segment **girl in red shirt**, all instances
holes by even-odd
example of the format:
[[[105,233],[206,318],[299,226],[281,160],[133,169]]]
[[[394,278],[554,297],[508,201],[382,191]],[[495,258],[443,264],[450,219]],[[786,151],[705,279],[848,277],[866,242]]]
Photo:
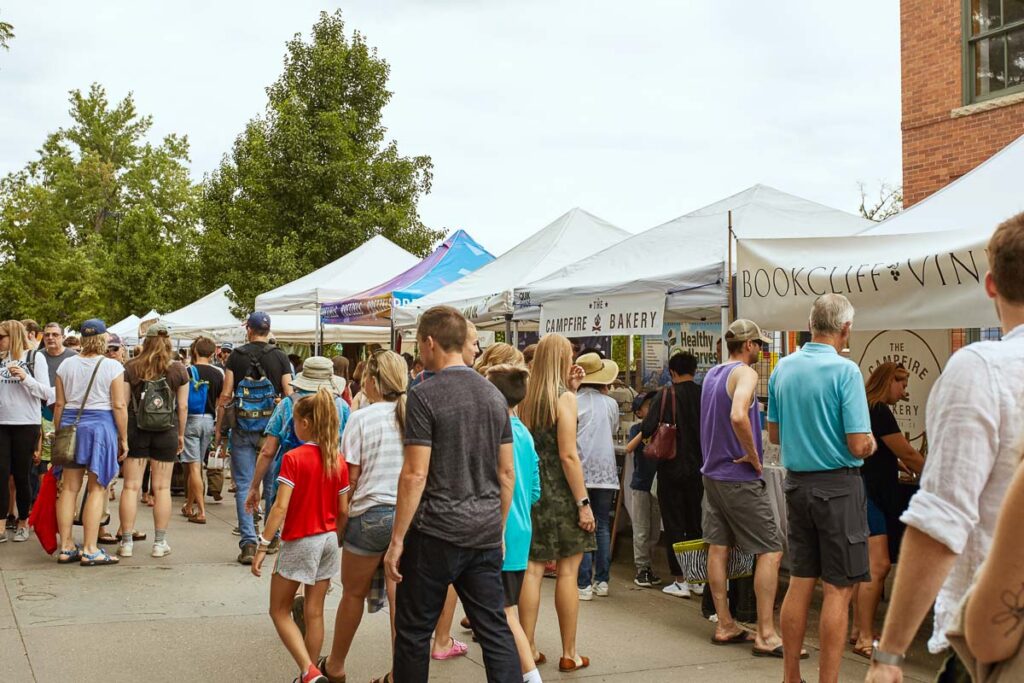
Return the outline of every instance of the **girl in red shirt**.
[[[328,683],[328,679],[317,667],[324,636],[323,605],[330,581],[339,572],[339,538],[343,535],[346,518],[349,483],[347,465],[340,455],[338,441],[339,419],[331,391],[321,387],[316,394],[299,399],[294,405],[294,427],[297,437],[306,443],[286,453],[282,461],[277,498],[268,516],[252,567],[252,573],[259,578],[270,541],[282,526],[282,545],[271,580],[270,613],[279,636],[300,668],[299,683]],[[305,586],[305,640],[291,616],[292,603],[300,584]]]

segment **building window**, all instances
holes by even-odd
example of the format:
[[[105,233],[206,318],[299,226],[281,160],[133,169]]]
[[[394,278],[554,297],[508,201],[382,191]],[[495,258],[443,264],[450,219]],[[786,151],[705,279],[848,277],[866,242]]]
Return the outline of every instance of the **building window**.
[[[1024,90],[1024,0],[964,0],[965,10],[964,31],[965,35],[964,76],[965,103],[975,102]]]

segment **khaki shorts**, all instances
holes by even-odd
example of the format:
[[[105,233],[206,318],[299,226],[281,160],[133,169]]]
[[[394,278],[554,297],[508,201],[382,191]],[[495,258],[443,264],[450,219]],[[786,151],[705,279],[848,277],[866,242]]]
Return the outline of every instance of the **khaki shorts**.
[[[866,496],[862,478],[856,467],[823,472],[788,472],[785,484],[788,514],[790,575],[803,578],[820,578],[832,586],[843,587],[870,581]]]
[[[720,481],[703,477],[704,489],[702,527],[704,540],[711,545],[735,547],[744,552],[758,555],[783,551],[783,545],[781,536],[768,495],[766,483],[761,479],[752,481],[732,482]]]

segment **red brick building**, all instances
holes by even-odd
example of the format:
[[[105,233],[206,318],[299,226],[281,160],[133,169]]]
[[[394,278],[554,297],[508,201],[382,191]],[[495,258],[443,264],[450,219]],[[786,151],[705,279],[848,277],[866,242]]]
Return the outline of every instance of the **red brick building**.
[[[914,204],[977,166],[1024,132],[1024,0],[901,0],[902,128],[904,205]]]

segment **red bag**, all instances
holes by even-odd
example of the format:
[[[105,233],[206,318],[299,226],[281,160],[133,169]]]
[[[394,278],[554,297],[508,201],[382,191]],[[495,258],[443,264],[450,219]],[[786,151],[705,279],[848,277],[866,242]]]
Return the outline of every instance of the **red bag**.
[[[663,390],[659,418],[659,424],[648,444],[644,446],[644,455],[652,460],[663,461],[669,461],[675,459],[677,445],[676,404],[673,387],[668,387]],[[671,400],[672,407],[671,422],[665,423],[665,406]]]
[[[56,511],[57,495],[57,481],[52,471],[48,471],[44,476],[39,493],[28,520],[29,525],[34,528],[37,538],[46,552],[51,555],[58,549],[58,528]]]

